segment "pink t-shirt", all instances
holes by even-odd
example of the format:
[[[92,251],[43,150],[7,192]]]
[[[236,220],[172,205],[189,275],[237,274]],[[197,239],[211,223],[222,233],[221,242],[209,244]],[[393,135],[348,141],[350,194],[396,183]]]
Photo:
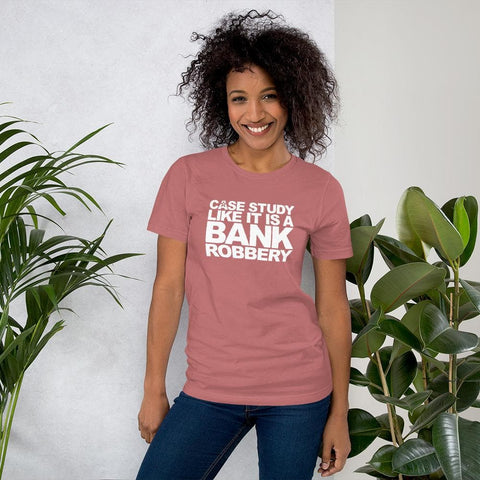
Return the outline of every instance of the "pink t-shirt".
[[[268,173],[257,173],[246,171],[234,163],[225,147],[181,157],[170,167],[161,184],[147,228],[158,234],[188,243],[185,284],[189,315],[186,353],[188,364],[185,393],[198,398],[216,402],[250,405],[282,405],[310,403],[322,399],[331,392],[331,370],[327,351],[312,298],[301,289],[301,275],[306,244],[310,236],[312,256],[322,259],[347,258],[352,255],[349,225],[341,186],[333,176],[321,168],[294,156],[281,168]]]

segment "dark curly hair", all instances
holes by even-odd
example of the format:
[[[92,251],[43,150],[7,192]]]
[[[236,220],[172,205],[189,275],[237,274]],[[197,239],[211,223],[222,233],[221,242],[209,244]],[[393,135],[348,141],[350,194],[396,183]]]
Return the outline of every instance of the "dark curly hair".
[[[198,53],[182,76],[182,81],[177,88],[178,96],[188,92],[187,98],[193,105],[192,117],[186,125],[192,134],[200,126],[200,141],[205,148],[214,148],[234,143],[239,137],[230,124],[227,110],[226,77],[231,70],[242,70],[249,65],[256,65],[264,69],[273,79],[281,102],[288,112],[288,119],[285,131],[285,140],[288,146],[303,159],[309,154],[315,157],[323,154],[330,142],[328,131],[329,125],[336,117],[338,103],[337,84],[326,57],[306,33],[285,24],[282,17],[269,10],[264,13],[252,10],[244,15],[231,13],[222,18],[216,28],[208,35],[193,33],[191,39],[203,43]]]

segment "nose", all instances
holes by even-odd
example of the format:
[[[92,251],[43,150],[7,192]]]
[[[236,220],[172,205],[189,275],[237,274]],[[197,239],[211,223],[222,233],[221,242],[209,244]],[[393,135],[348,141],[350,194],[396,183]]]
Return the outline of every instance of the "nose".
[[[260,122],[264,117],[264,113],[263,106],[262,102],[258,100],[256,100],[248,102],[247,117],[249,122],[256,123]]]

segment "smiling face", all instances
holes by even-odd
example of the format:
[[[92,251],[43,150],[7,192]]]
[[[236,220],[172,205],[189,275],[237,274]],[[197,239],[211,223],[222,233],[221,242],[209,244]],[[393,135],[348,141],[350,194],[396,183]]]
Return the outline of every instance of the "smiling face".
[[[288,117],[287,111],[281,104],[273,81],[266,71],[255,65],[250,65],[242,71],[231,71],[226,77],[227,102],[229,119],[232,126],[239,136],[238,142],[239,147],[262,151],[278,148],[285,149],[284,132]]]

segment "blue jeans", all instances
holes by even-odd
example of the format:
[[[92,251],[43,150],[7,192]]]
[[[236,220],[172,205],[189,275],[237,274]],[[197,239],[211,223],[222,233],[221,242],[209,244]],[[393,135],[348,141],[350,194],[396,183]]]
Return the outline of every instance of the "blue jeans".
[[[136,480],[213,480],[227,459],[241,440],[252,427],[256,428],[260,480],[311,480],[315,467],[330,403],[330,396],[320,401],[301,405],[279,406],[263,406],[237,405],[212,402],[198,399],[181,392],[167,414],[149,447]]]

